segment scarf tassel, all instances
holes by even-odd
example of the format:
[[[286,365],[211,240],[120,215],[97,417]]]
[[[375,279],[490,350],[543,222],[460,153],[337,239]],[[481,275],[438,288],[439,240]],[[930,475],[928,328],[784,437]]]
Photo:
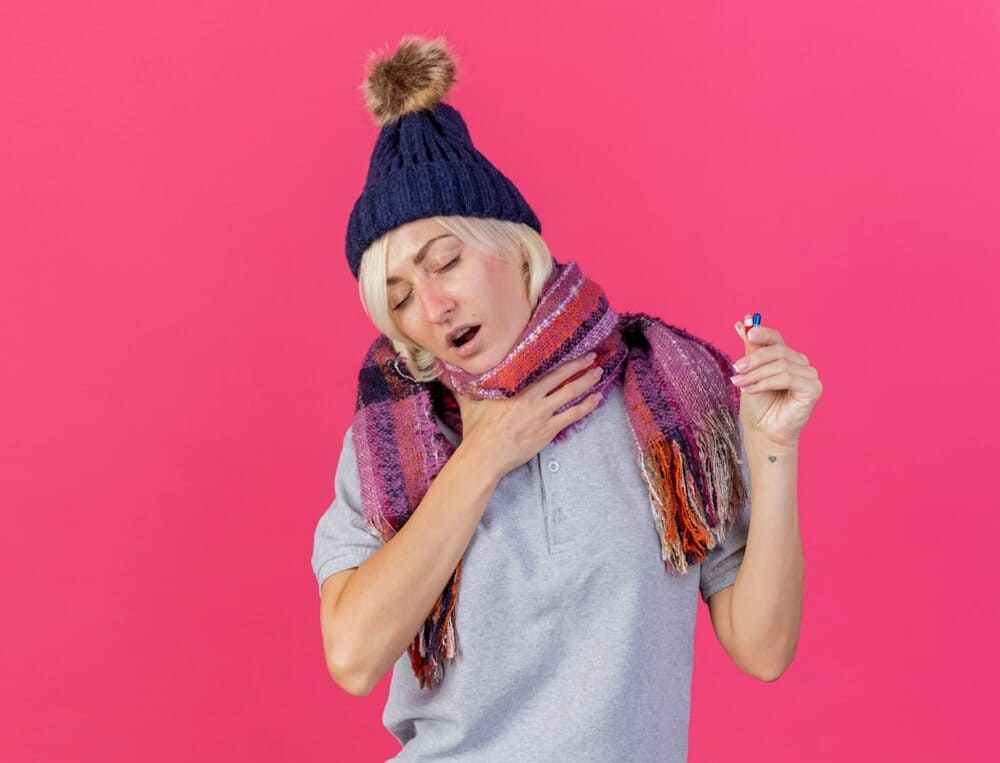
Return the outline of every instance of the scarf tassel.
[[[458,600],[458,590],[463,559],[459,561],[451,579],[408,648],[412,668],[420,683],[420,688],[436,688],[443,679],[445,671],[445,660],[454,659],[456,652],[455,610]]]
[[[674,440],[659,439],[645,449],[640,449],[640,468],[650,494],[653,517],[661,543],[661,556],[669,571],[681,574],[689,572],[689,565],[700,563],[712,548],[725,537],[736,518],[736,511],[746,502],[746,487],[742,479],[741,461],[737,444],[738,432],[731,416],[710,414],[704,421],[695,438],[701,462],[700,474],[710,488],[710,494],[703,500],[701,491],[697,489],[694,468]]]
[[[419,680],[421,688],[438,686],[443,679],[445,671],[445,660],[453,659],[456,653],[455,610],[457,606],[459,586],[463,559],[460,560],[453,574],[430,613],[421,626],[408,648],[412,670]],[[386,542],[398,531],[393,524],[381,513],[366,520],[367,527],[372,534]]]

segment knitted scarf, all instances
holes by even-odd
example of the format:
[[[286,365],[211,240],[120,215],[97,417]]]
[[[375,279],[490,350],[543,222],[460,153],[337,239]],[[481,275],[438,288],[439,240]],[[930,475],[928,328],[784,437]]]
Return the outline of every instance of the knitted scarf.
[[[352,436],[357,458],[364,518],[371,533],[385,543],[405,524],[454,450],[434,420],[434,413],[460,434],[461,420],[454,391],[475,399],[510,397],[562,363],[595,350],[604,374],[593,386],[557,410],[563,411],[597,390],[606,392],[599,405],[605,404],[609,385],[621,382],[626,412],[667,571],[683,575],[727,535],[749,492],[742,476],[738,424],[740,391],[728,380],[732,361],[726,353],[688,332],[643,313],[615,313],[598,284],[583,275],[576,262],[555,263],[525,330],[502,362],[485,372],[473,375],[439,358],[435,361],[439,376],[431,382],[415,382],[385,334],[375,340],[366,354],[360,373]],[[437,686],[444,677],[445,660],[455,658],[455,620],[462,559],[408,649],[413,670],[423,688]],[[556,434],[554,441],[566,439],[580,423],[574,422]]]

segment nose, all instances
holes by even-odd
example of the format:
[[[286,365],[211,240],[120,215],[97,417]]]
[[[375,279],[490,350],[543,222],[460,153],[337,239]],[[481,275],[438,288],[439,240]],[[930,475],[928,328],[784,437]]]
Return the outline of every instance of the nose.
[[[455,303],[448,293],[437,284],[427,281],[421,290],[421,299],[428,321],[432,323],[440,323],[454,307]]]

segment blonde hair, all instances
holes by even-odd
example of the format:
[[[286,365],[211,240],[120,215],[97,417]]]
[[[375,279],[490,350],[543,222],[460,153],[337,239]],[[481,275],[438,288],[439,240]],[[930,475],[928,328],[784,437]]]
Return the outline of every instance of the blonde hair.
[[[460,216],[432,216],[433,220],[466,243],[489,256],[497,257],[511,263],[519,262],[525,273],[530,307],[533,312],[542,288],[550,275],[553,264],[552,256],[542,237],[527,224],[492,218]],[[396,351],[404,357],[408,372],[419,382],[431,381],[439,375],[435,368],[435,355],[416,345],[399,330],[390,309],[386,281],[390,231],[375,240],[363,253],[359,267],[359,294],[364,310],[377,328],[390,339]]]

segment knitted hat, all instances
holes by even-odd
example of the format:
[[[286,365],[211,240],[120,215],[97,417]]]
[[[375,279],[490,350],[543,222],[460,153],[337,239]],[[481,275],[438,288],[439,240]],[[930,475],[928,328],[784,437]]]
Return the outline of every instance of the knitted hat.
[[[381,129],[372,153],[365,186],[354,205],[347,225],[346,248],[348,263],[356,280],[363,252],[380,236],[405,222],[437,215],[459,215],[494,218],[524,223],[541,233],[541,223],[515,186],[475,148],[463,119],[456,109],[441,101],[455,80],[456,61],[441,37],[431,41],[411,35],[403,37],[393,58],[378,59],[363,83],[366,105]]]

